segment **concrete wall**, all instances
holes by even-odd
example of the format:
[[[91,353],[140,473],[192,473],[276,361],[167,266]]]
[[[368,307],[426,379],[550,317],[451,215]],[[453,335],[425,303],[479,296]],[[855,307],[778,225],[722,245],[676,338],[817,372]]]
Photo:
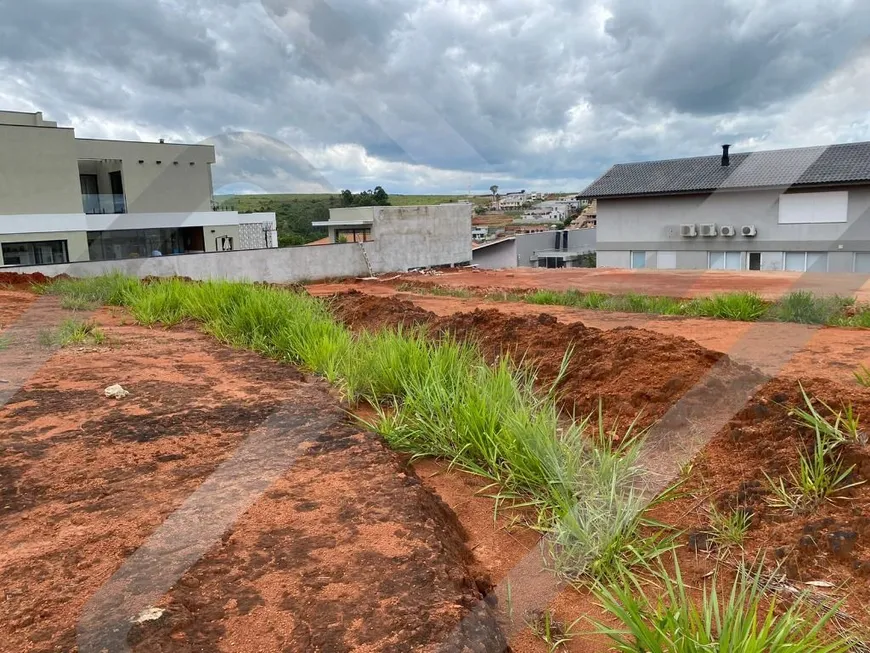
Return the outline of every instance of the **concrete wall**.
[[[8,125],[0,125],[0,233],[4,233],[2,216],[12,214],[82,213],[83,209],[76,156],[74,133],[72,129]]]
[[[7,243],[34,242],[45,241],[66,240],[69,259],[71,261],[89,261],[89,256],[87,234],[83,231],[78,232],[24,233],[20,233],[12,235],[6,235],[0,234],[0,266],[5,265],[2,254],[2,244]]]
[[[530,259],[536,251],[549,250],[555,249],[555,239],[557,233],[562,234],[561,230],[553,230],[532,234],[520,234],[516,235],[517,251],[517,265],[521,267],[532,267]],[[573,251],[590,252],[596,251],[596,229],[576,229],[566,231],[569,235],[568,249]]]
[[[81,139],[75,139],[75,159],[80,160],[98,160],[107,159],[120,160],[128,213],[194,212],[211,210],[213,188],[210,164],[215,163],[215,151],[212,145],[187,145]],[[111,193],[110,187],[100,187],[100,193]]]
[[[255,250],[244,250],[220,253],[196,254],[110,261],[95,261],[57,265],[16,267],[4,268],[4,272],[42,273],[52,277],[63,273],[79,277],[96,276],[110,272],[118,271],[138,277],[153,276],[184,276],[195,280],[218,279],[288,283],[334,277],[359,277],[368,275],[361,249],[354,243],[317,246]]]
[[[486,247],[473,249],[472,254],[472,262],[481,268],[486,269],[496,269],[513,268],[517,267],[517,251],[516,240],[508,240],[484,246]]]
[[[239,250],[229,252],[108,261],[96,261],[44,266],[6,267],[3,271],[40,272],[52,277],[63,273],[73,276],[93,276],[116,270],[139,276],[182,276],[194,279],[220,278],[287,283],[303,280],[353,276],[368,276],[369,272],[363,252],[363,246],[375,273],[402,271],[416,267],[457,264],[471,261],[470,229],[471,225],[471,206],[454,204],[425,207],[382,207],[376,222],[377,240],[362,245],[353,243],[279,249]],[[223,234],[238,237],[238,225],[204,226],[206,248],[213,251],[216,237]],[[117,216],[87,216],[95,221],[111,219]]]
[[[707,269],[707,252],[737,251],[742,253],[743,267],[747,267],[746,252],[768,252],[769,269],[775,269],[775,254],[790,251],[798,252],[809,251],[828,252],[828,271],[851,271],[854,257],[850,253],[870,251],[870,186],[849,187],[848,219],[846,223],[808,224],[778,224],[780,190],[724,192],[714,194],[622,199],[604,199],[598,201],[598,267],[630,267],[630,251],[676,251],[677,267],[683,269]],[[680,224],[703,224],[734,225],[738,230],[736,237],[684,238],[680,236]],[[757,236],[749,238],[739,235],[739,229],[744,225],[756,225]]]
[[[373,242],[366,242],[364,246],[375,273],[407,270],[412,268],[455,264],[472,261],[470,232],[471,228],[472,204],[452,204],[427,206],[389,207],[374,207],[375,213],[372,235]]]

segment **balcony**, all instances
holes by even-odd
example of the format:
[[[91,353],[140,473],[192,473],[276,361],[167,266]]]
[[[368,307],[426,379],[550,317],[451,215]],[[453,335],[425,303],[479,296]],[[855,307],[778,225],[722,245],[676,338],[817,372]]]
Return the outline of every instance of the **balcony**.
[[[89,215],[100,214],[123,214],[127,212],[125,196],[122,194],[102,194],[82,193],[82,200],[84,213]]]

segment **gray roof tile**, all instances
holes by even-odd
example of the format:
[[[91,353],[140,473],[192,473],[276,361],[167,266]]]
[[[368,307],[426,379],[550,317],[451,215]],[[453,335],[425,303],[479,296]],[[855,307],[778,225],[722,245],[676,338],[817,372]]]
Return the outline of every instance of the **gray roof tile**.
[[[615,165],[580,194],[581,198],[597,198],[712,191],[718,189],[777,187],[870,182],[870,142],[747,153],[731,153],[731,166],[721,166],[721,155]]]

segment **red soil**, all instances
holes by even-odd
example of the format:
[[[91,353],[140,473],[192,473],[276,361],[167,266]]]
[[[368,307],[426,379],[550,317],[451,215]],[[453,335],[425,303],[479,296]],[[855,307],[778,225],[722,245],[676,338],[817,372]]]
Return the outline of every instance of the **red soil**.
[[[463,651],[459,645],[438,646],[456,633],[477,638],[481,652],[503,649],[489,609],[473,630],[457,630],[461,619],[479,602],[490,584],[468,554],[461,525],[410,469],[375,436],[353,425],[323,382],[247,352],[231,350],[192,329],[153,330],[127,325],[122,311],[101,311],[97,317],[109,339],[109,345],[60,349],[0,410],[0,568],[4,600],[0,602],[0,649],[24,653],[75,650],[77,624],[87,601],[196,489],[261,426],[279,418],[277,436],[295,428],[304,435],[293,466],[266,490],[156,605],[165,611],[158,619],[134,626],[126,640],[136,651],[362,651]],[[103,396],[103,388],[119,382],[132,394],[118,401]],[[0,371],[15,358],[17,344],[0,353]],[[70,314],[54,306],[57,321]]]

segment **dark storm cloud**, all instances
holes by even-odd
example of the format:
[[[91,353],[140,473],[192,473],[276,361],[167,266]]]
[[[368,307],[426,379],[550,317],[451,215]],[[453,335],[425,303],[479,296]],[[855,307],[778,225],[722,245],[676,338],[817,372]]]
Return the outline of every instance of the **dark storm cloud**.
[[[776,143],[783,121],[796,120],[788,109],[856,56],[870,18],[870,3],[847,0],[727,0],[704,2],[685,0],[485,0],[210,0],[0,0],[0,101],[5,109],[43,109],[49,118],[87,130],[84,135],[142,137],[157,135],[193,140],[242,131],[258,136],[224,136],[215,184],[242,183],[277,191],[316,185],[369,187],[378,174],[407,189],[458,190],[470,184],[487,189],[489,179],[516,178],[518,187],[552,183],[580,186],[615,161],[713,152],[721,140]],[[838,129],[834,112],[811,125],[820,140],[859,136],[867,130],[867,107],[854,97],[840,119],[850,127]]]
[[[867,27],[870,22],[870,2],[745,2],[699,3],[695,0],[663,0],[653,3],[630,0],[616,0],[611,8],[613,15],[605,27],[611,44],[595,60],[593,72],[600,81],[596,94],[601,100],[619,103],[635,97],[642,101],[652,100],[681,112],[715,114],[765,106],[808,90],[839,65],[868,37]]]

